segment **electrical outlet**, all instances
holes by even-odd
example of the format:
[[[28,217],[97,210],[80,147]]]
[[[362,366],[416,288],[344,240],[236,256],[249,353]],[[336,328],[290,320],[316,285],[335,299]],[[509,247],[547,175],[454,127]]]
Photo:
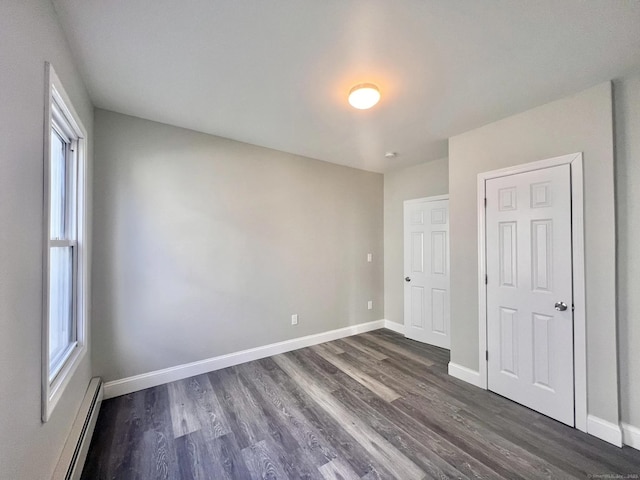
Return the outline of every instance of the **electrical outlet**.
[[[298,323],[298,314],[293,314],[291,317],[291,325],[297,325]]]
[[[373,303],[370,299],[370,301],[368,301],[368,308],[370,311],[373,307]]]
[[[367,256],[367,262],[370,262],[368,263],[372,262],[372,253],[368,253]]]

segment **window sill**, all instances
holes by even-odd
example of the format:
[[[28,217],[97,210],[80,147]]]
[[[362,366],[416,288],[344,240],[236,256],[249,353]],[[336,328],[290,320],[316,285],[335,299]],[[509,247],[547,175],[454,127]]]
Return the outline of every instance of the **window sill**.
[[[43,391],[46,392],[46,397],[43,402],[42,421],[47,422],[50,418],[56,406],[63,395],[66,388],[80,364],[86,355],[87,351],[86,345],[77,345],[71,353],[58,373],[53,381],[44,386]]]

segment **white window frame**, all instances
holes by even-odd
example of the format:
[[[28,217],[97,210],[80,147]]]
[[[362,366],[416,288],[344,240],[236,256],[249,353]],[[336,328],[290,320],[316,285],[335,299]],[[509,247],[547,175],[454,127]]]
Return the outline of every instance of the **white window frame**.
[[[46,61],[45,68],[44,166],[43,197],[43,296],[42,329],[42,421],[47,422],[76,370],[88,351],[89,279],[87,245],[89,221],[87,207],[88,170],[87,165],[87,133],[82,123],[52,66]],[[75,340],[64,353],[64,359],[53,373],[50,368],[49,349],[49,293],[50,271],[50,248],[56,246],[70,246],[74,248],[73,322]],[[71,140],[72,147],[68,153],[74,155],[76,168],[75,174],[67,179],[75,183],[76,199],[76,212],[65,220],[68,228],[75,231],[75,240],[50,240],[50,202],[51,137],[52,127],[64,124],[61,133]]]

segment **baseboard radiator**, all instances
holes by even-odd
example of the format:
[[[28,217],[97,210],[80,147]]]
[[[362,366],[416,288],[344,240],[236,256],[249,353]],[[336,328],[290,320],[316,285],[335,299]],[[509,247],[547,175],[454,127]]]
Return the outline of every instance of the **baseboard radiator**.
[[[92,378],[60,457],[52,478],[52,480],[76,480],[80,479],[90,444],[97,420],[103,396],[103,383],[100,377]]]

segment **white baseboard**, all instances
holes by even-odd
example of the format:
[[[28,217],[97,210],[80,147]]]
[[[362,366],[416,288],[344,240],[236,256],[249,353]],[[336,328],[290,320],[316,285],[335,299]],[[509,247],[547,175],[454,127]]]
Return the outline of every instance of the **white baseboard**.
[[[636,427],[623,423],[622,427],[592,415],[588,415],[587,420],[587,433],[600,439],[622,448],[623,440],[625,444],[640,450],[640,429]],[[448,368],[449,375],[478,387],[483,388],[480,383],[480,376],[479,372],[449,361]]]
[[[600,439],[619,447],[622,447],[624,433],[624,444],[640,449],[640,429],[626,424],[622,424],[622,428],[618,425],[599,418],[592,415],[588,415],[587,420],[587,433]],[[480,373],[452,362],[448,363],[448,374],[454,377],[478,387],[483,388],[480,384]]]
[[[607,442],[619,447],[622,447],[622,431],[619,425],[591,415],[587,415],[587,433]]]
[[[622,422],[621,424],[623,440],[624,444],[633,448],[640,450],[640,428],[630,425],[626,423]]]
[[[360,324],[276,343],[193,362],[104,383],[104,398],[111,398],[193,376],[263,358],[334,340],[386,327],[384,319]]]
[[[448,367],[448,371],[449,375],[478,387],[482,388],[480,380],[480,374],[479,372],[457,364],[449,361]]]
[[[386,328],[404,335],[404,325],[384,319],[382,319],[276,343],[237,352],[134,376],[105,383],[103,388],[105,399],[111,398],[193,376],[263,358],[338,339],[382,328]],[[619,447],[624,444],[640,450],[640,428],[624,423],[620,426],[589,414],[587,421],[587,433]],[[473,385],[481,388],[479,372],[449,361],[448,368],[449,375]]]
[[[405,325],[385,319],[384,322],[384,328],[391,330],[402,335],[405,335]]]

